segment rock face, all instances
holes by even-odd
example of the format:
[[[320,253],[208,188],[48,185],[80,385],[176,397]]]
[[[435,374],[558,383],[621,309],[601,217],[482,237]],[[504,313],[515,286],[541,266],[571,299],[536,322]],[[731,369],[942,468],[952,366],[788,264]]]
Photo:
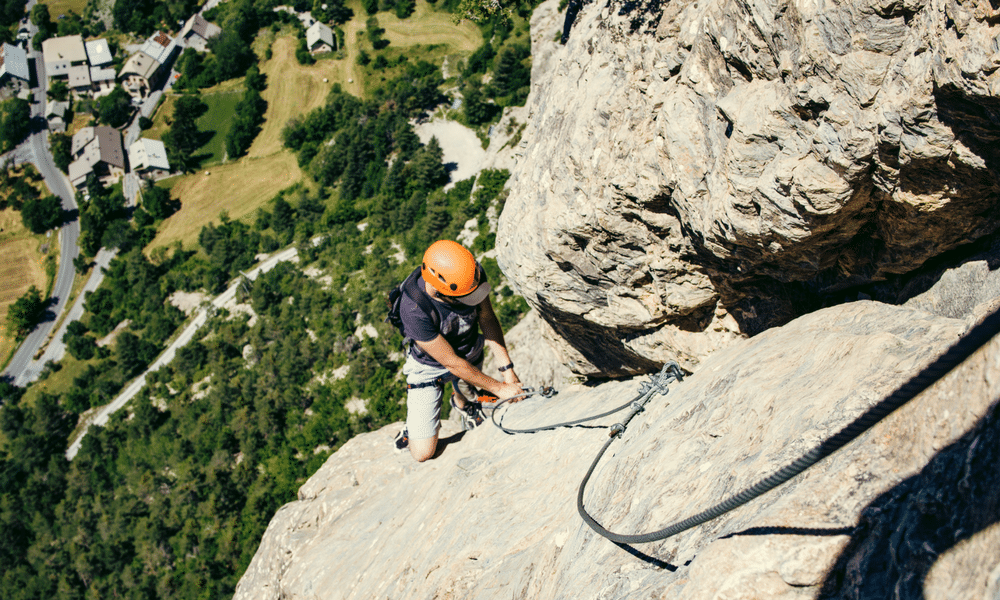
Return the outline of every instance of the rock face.
[[[931,260],[998,229],[1000,111],[1000,11],[988,0],[846,0],[829,3],[800,0],[652,0],[584,4],[563,47],[552,39],[563,25],[554,0],[536,8],[532,29],[534,62],[528,120],[497,237],[499,264],[521,293],[584,360],[574,367],[581,374],[618,376],[651,370],[671,358],[692,369],[710,352],[825,305],[872,293],[866,286],[887,281],[905,288],[905,277]]]
[[[781,487],[720,518],[663,541],[636,546],[631,554],[592,532],[576,514],[575,499],[580,480],[606,438],[606,430],[583,426],[510,437],[488,424],[462,436],[449,424],[442,434],[450,441],[439,457],[422,465],[389,450],[398,425],[351,439],[299,490],[299,499],[278,511],[235,594],[237,600],[371,598],[481,599],[623,598],[882,598],[891,589],[899,599],[998,598],[1000,584],[1000,339],[994,339],[957,369],[848,446]],[[902,307],[867,300],[822,309],[713,353],[694,373],[648,403],[598,467],[585,494],[585,507],[606,527],[621,533],[649,532],[696,513],[770,474],[844,426],[948,348],[991,303],[969,304],[965,289],[997,289],[998,279],[986,261],[968,263]],[[639,379],[565,388],[554,400],[528,399],[504,414],[504,425],[517,428],[561,422],[616,407],[636,395]]]

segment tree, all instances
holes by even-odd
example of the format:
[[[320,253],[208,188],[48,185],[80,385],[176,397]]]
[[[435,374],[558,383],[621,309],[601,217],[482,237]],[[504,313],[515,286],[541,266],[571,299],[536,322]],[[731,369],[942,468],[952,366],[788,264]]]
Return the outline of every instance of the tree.
[[[204,113],[208,107],[197,95],[184,95],[177,100],[174,111],[173,122],[169,131],[164,134],[163,139],[170,162],[184,172],[193,172],[197,167],[193,154],[201,145],[201,136],[197,126],[196,119]]]
[[[373,15],[368,18],[366,22],[366,35],[373,48],[376,50],[380,50],[389,45],[389,41],[384,39],[383,36],[385,32],[385,29],[380,27],[377,17]]]
[[[23,224],[34,233],[39,234],[62,225],[63,219],[63,210],[61,201],[58,197],[49,195],[43,198],[25,200],[21,210]]]
[[[125,124],[129,119],[132,113],[131,97],[121,86],[116,86],[112,92],[98,100],[98,106],[99,118],[101,122],[116,128]]]
[[[47,95],[54,100],[59,101],[66,101],[70,92],[66,81],[61,79],[56,79],[51,82]]]
[[[47,4],[37,3],[32,8],[30,14],[31,21],[39,30],[36,36],[35,47],[40,48],[40,42],[50,37],[55,33],[56,29],[51,19],[50,13]]]
[[[86,335],[88,329],[84,324],[79,321],[73,321],[67,327],[67,331],[63,339],[68,351],[71,355],[79,360],[88,360],[92,358],[96,352],[96,342],[94,338]]]
[[[503,22],[509,22],[511,15],[521,7],[522,3],[518,0],[460,0],[457,7],[453,12],[453,20],[457,23],[464,19],[468,19],[479,24],[484,24],[494,19]]]
[[[499,112],[499,107],[488,102],[478,82],[470,81],[463,91],[463,110],[467,123],[472,126],[477,126],[491,121],[495,115]]]
[[[154,186],[150,186],[143,191],[142,196],[142,204],[145,209],[153,218],[158,220],[167,218],[180,208],[180,201],[171,199],[169,190]]]
[[[10,151],[25,139],[30,129],[30,105],[26,99],[14,98],[0,102],[0,154]]]
[[[243,97],[236,107],[234,121],[225,141],[229,158],[233,158],[243,155],[248,149],[259,132],[268,103],[262,99],[258,90],[252,87],[245,92]]]
[[[242,76],[247,72],[248,66],[254,61],[255,56],[249,45],[240,35],[239,31],[226,28],[223,32],[209,41],[209,47],[215,57],[216,80],[221,82],[236,77]]]
[[[42,299],[40,291],[33,284],[27,292],[12,304],[9,308],[7,316],[7,331],[19,340],[28,335],[41,318],[45,311],[46,304]]]
[[[501,54],[490,85],[495,91],[495,97],[510,97],[506,105],[515,105],[523,102],[527,95],[527,89],[530,85],[530,68],[523,63],[530,55],[530,49],[525,46],[515,46],[505,50]]]
[[[397,0],[395,8],[395,14],[400,19],[405,19],[412,15],[415,9],[415,0]]]
[[[417,152],[410,166],[412,175],[408,185],[408,189],[428,192],[439,186],[443,185],[449,181],[449,174],[442,161],[443,157],[443,152],[436,137],[432,137],[423,149]]]
[[[54,161],[57,167],[65,173],[68,173],[68,167],[72,160],[71,150],[72,148],[72,137],[64,133],[51,133],[49,139]]]

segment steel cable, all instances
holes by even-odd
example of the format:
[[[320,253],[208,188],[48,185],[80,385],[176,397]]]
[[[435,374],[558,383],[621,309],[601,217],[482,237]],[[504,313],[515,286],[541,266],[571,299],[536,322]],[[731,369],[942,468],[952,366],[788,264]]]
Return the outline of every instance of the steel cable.
[[[659,530],[643,534],[627,535],[610,532],[588,514],[584,506],[585,488],[598,463],[618,434],[614,434],[604,445],[591,465],[579,488],[577,502],[578,511],[585,522],[602,536],[614,542],[628,544],[659,541],[706,522],[724,514],[779,486],[849,443],[942,378],[1000,332],[1000,308],[964,335],[944,353],[888,396],[865,412],[834,435],[821,443],[790,464],[748,488],[700,513]]]

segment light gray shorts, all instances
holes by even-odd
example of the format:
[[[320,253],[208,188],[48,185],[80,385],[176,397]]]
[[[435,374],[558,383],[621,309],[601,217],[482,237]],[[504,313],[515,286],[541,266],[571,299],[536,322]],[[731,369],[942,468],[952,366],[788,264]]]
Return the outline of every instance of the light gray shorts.
[[[440,427],[440,413],[442,404],[443,384],[412,389],[408,389],[407,398],[407,414],[406,425],[409,437],[415,440],[429,439],[437,435]],[[455,378],[447,369],[424,365],[409,355],[402,369],[408,385],[414,385],[431,382],[443,377],[444,381],[452,381],[455,392],[463,401],[476,399],[476,391],[471,385],[462,380]],[[478,362],[473,364],[478,368],[482,367],[482,357]]]

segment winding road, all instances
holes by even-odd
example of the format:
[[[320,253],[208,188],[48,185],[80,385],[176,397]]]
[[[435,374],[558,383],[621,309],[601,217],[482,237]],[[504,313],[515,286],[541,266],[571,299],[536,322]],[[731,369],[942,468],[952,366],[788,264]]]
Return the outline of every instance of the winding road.
[[[149,367],[144,373],[127,385],[112,402],[99,408],[87,418],[87,426],[71,444],[66,452],[67,459],[72,460],[80,449],[82,441],[91,425],[104,426],[112,414],[121,408],[145,386],[147,376],[173,360],[178,349],[190,342],[196,333],[216,310],[235,298],[240,282],[238,278],[227,290],[212,300],[210,304],[199,309],[198,313],[182,332]],[[255,280],[259,274],[269,271],[280,262],[298,259],[297,248],[291,247],[273,255],[245,274],[250,281]]]
[[[77,242],[80,232],[79,219],[75,218],[63,225],[57,234],[61,248],[59,266],[50,298],[50,304],[45,318],[28,336],[15,353],[3,375],[12,378],[16,385],[22,386],[37,379],[45,363],[32,359],[44,345],[55,324],[66,307],[75,276],[74,260],[79,252]],[[44,115],[45,109],[45,66],[40,52],[33,50],[29,45],[28,56],[34,63],[37,86],[34,90],[34,101],[31,106],[32,132],[22,144],[10,154],[15,164],[31,163],[35,165],[51,192],[61,199],[63,208],[75,214],[78,209],[73,188],[65,175],[55,166],[48,143],[47,126]],[[29,22],[29,32],[33,37],[37,29]],[[36,3],[31,0],[28,4],[28,11]]]

